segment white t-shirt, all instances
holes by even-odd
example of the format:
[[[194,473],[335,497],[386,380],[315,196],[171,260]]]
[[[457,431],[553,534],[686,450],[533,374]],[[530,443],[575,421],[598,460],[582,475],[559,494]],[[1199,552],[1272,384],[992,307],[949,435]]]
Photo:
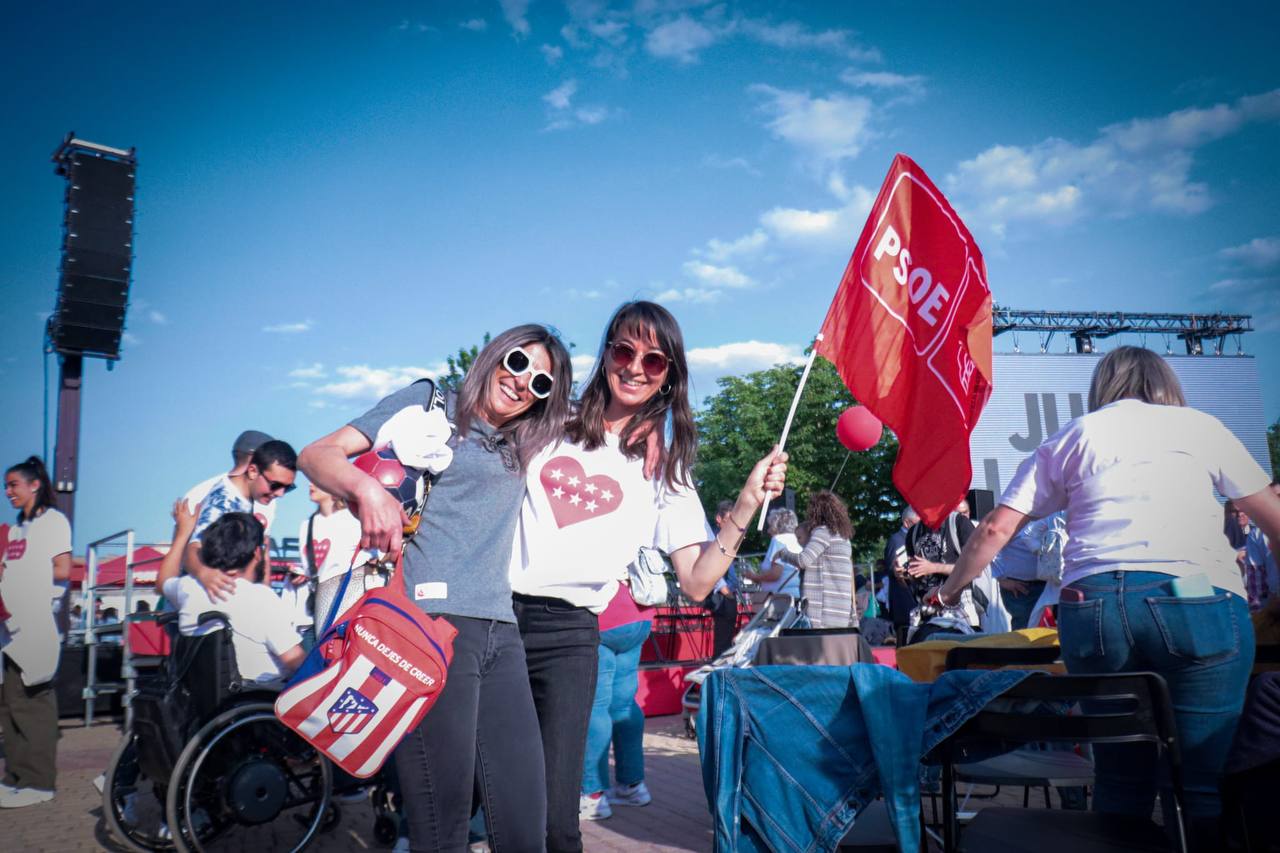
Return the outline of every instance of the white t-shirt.
[[[224,487],[234,489],[226,473],[215,476],[203,481],[190,489],[184,496],[190,510],[194,511],[196,505],[203,501],[216,484],[225,483]],[[276,511],[275,500],[267,503],[254,502],[253,513],[259,522],[264,525],[264,535],[269,535],[270,526],[274,520]]]
[[[242,679],[261,683],[279,680],[283,674],[278,659],[281,654],[299,643],[299,637],[293,625],[291,609],[268,587],[237,576],[234,593],[221,603],[212,601],[203,587],[191,576],[168,578],[163,587],[163,595],[179,612],[179,632],[187,637],[208,633],[221,627],[216,624],[199,627],[196,622],[200,614],[210,611],[221,611],[230,619],[239,674]]]
[[[792,595],[798,598],[800,594],[800,575],[796,566],[780,562],[781,574],[777,579],[770,581],[762,581],[760,585],[762,592],[779,592]],[[760,563],[760,571],[768,571],[776,554],[781,551],[797,554],[803,550],[795,533],[779,533],[771,539],[766,552]]]
[[[1187,407],[1153,405],[1126,398],[1073,420],[1023,461],[1001,499],[1003,505],[1037,518],[1066,508],[1068,540],[1064,548],[1064,586],[1089,575],[1121,569],[1143,570],[1183,576],[1205,573],[1212,585],[1241,595],[1245,594],[1233,551],[1222,532],[1222,512],[1212,489],[1232,499],[1257,493],[1268,486],[1269,479],[1238,439],[1213,416]]]
[[[687,545],[709,541],[713,538],[695,488],[672,489],[644,478],[643,459],[628,460],[619,450],[619,438],[609,433],[603,446],[590,452],[566,442],[545,449],[532,460],[526,476],[526,491],[513,544],[510,577],[513,592],[559,598],[597,613],[604,611],[641,546],[652,546],[669,553]]]
[[[7,626],[12,638],[3,651],[23,668],[23,682],[29,686],[48,681],[56,671],[60,643],[50,602],[52,597],[62,595],[62,587],[53,581],[53,558],[71,551],[71,528],[66,516],[56,509],[47,507],[40,515],[9,527],[9,540],[4,552],[5,571],[0,579],[0,595],[10,613]]]
[[[298,536],[302,567],[310,574],[311,568],[307,544],[308,529],[311,524],[314,554],[317,566],[317,581],[321,583],[348,570],[352,565],[353,558],[359,547],[361,532],[359,520],[347,509],[335,510],[328,517],[316,512],[313,524],[310,518],[304,519],[300,524]]]

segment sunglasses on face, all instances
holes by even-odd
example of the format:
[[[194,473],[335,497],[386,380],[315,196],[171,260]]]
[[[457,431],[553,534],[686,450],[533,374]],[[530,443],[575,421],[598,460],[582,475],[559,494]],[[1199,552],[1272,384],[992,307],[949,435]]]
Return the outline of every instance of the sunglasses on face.
[[[545,371],[533,369],[532,364],[532,359],[526,351],[518,346],[508,351],[503,358],[503,367],[513,376],[519,376],[527,373],[531,373],[528,385],[529,390],[537,399],[545,399],[549,397],[552,391],[554,383],[553,377]]]
[[[266,482],[271,492],[278,492],[282,495],[288,494],[296,488],[296,484],[291,483],[287,484],[272,480],[266,478]]]
[[[669,365],[669,359],[661,351],[651,351],[641,355],[641,366],[647,377],[655,379],[663,375]],[[629,344],[624,342],[611,342],[607,345],[609,354],[613,364],[617,368],[625,368],[630,366],[636,358],[637,350]]]

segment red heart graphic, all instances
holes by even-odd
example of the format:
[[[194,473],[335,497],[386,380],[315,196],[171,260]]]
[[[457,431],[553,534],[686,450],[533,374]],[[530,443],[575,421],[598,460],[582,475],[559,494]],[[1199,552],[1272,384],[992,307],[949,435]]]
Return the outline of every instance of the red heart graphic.
[[[570,456],[560,456],[549,460],[541,470],[540,480],[547,495],[558,527],[562,527],[600,517],[614,511],[621,503],[623,495],[618,482],[605,475],[587,476],[581,464]]]
[[[5,553],[5,559],[8,561],[16,561],[22,558],[25,553],[27,543],[25,539],[19,539],[9,543]]]
[[[315,567],[319,567],[323,566],[331,547],[331,540],[327,539],[313,540],[312,545],[312,550],[314,559]]]

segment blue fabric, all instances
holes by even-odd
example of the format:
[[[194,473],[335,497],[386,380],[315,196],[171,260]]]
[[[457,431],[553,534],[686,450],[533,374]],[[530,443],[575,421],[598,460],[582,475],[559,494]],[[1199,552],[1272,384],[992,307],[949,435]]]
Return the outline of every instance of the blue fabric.
[[[902,850],[919,849],[919,768],[921,757],[997,696],[1027,677],[1027,671],[961,671],[946,673],[933,684],[917,684],[895,670],[875,664],[855,664],[849,667],[809,666],[768,666],[714,671],[703,684],[698,729],[705,791],[712,811],[716,851],[834,851],[862,809],[883,793]]]
[[[613,746],[616,779],[619,785],[636,784],[644,779],[643,741],[644,713],[635,700],[638,689],[638,667],[643,644],[650,632],[649,621],[638,621],[601,632],[596,689],[588,730],[582,787],[582,794],[591,794],[609,789],[608,761],[610,742]]]
[[[1082,601],[1060,600],[1058,621],[1063,660],[1069,672],[1091,674],[1131,671],[1155,671],[1166,680],[1174,708],[1182,759],[1188,813],[1192,818],[1213,817],[1221,812],[1219,780],[1237,726],[1254,657],[1254,633],[1245,599],[1217,588],[1212,596],[1180,598],[1173,594],[1171,574],[1143,571],[1114,571],[1081,578],[1066,588],[1081,593]],[[1096,811],[1150,815],[1157,787],[1158,769],[1155,749],[1145,743],[1094,746],[1097,781],[1093,806]]]

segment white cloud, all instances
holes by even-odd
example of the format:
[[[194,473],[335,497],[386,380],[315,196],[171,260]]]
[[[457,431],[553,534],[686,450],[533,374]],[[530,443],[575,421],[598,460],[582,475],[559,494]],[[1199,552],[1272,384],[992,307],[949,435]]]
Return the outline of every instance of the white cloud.
[[[687,360],[691,369],[710,368],[746,373],[768,368],[780,363],[803,363],[805,358],[799,346],[751,340],[710,347],[691,348],[687,352]]]
[[[573,100],[578,91],[578,82],[574,79],[570,79],[541,97],[549,109],[548,123],[544,129],[548,131],[564,130],[577,126],[589,126],[598,124],[610,118],[611,111],[608,107],[601,105],[584,105],[574,108]]]
[[[441,362],[431,367],[409,366],[375,368],[367,365],[338,366],[334,372],[341,380],[319,386],[315,391],[323,396],[354,400],[379,399],[424,377],[436,377],[447,373],[447,364]]]
[[[717,289],[711,290],[696,288],[671,288],[658,292],[653,299],[659,303],[686,302],[695,304],[716,302],[721,296],[723,292]]]
[[[543,96],[543,100],[554,110],[565,110],[570,108],[572,99],[578,88],[577,80],[569,79]]]
[[[873,103],[864,96],[834,93],[827,97],[815,97],[806,92],[782,89],[764,84],[754,84],[747,90],[762,99],[761,110],[771,117],[767,125],[775,137],[786,141],[801,151],[813,166],[824,168],[848,158],[856,157],[870,137],[869,125]]]
[[[488,22],[482,18],[473,18],[459,23],[459,27],[463,29],[475,32],[482,32],[487,30]]]
[[[309,366],[297,368],[289,372],[288,376],[297,379],[320,379],[326,376],[322,363],[316,362]]]
[[[745,158],[740,156],[728,158],[714,154],[710,154],[703,158],[703,165],[718,169],[741,169],[751,175],[759,177],[762,173]]]
[[[530,34],[531,29],[527,16],[529,4],[529,0],[498,0],[505,19],[517,38],[523,38]]]
[[[421,33],[436,31],[436,28],[425,23],[421,22],[411,22],[407,19],[403,19],[395,29],[404,32],[413,31]]]
[[[1219,252],[1220,256],[1230,262],[1259,269],[1265,269],[1280,265],[1280,236],[1256,238],[1242,245],[1224,249]]]
[[[147,315],[148,319],[153,323],[157,325],[167,325],[168,321],[167,317],[161,312],[154,309],[149,309]]]
[[[1216,202],[1207,184],[1191,179],[1194,150],[1239,131],[1251,123],[1280,121],[1280,89],[1207,108],[1188,108],[1153,118],[1139,118],[1102,127],[1094,139],[1082,145],[1054,137],[1030,146],[996,145],[959,164],[945,181],[949,194],[972,226],[986,227],[996,234],[1003,234],[1010,222],[1031,221],[1066,224],[1090,215],[1128,216],[1144,210],[1190,216],[1205,211]]]
[[[857,185],[845,190],[846,203],[839,207],[814,210],[800,208],[776,207],[764,212],[759,219],[762,225],[778,242],[802,245],[820,243],[839,245],[846,244],[851,248],[855,243],[873,203],[876,195],[866,187]]]
[[[124,332],[121,337],[122,343],[131,346],[136,346],[142,343],[141,339],[129,332]]]
[[[870,72],[853,69],[848,69],[841,74],[841,80],[850,86],[857,88],[868,88],[888,90],[903,90],[917,94],[923,94],[925,78],[920,75],[906,75],[885,71]]]
[[[1200,297],[1212,310],[1251,315],[1253,319],[1253,327],[1256,332],[1269,333],[1280,332],[1280,277],[1276,275],[1250,277],[1229,278],[1214,282]]]
[[[686,355],[690,370],[691,395],[696,404],[700,404],[704,398],[717,390],[719,379],[729,376],[739,376],[771,367],[779,363],[792,364],[802,363],[805,359],[801,347],[796,345],[751,340],[706,347],[695,347],[687,350]]]
[[[819,50],[837,53],[858,61],[877,62],[882,58],[878,50],[857,45],[854,40],[854,32],[847,30],[829,30],[815,31],[798,22],[789,21],[778,24],[756,19],[744,18],[735,22],[735,27],[746,36],[774,47],[796,50]]]
[[[590,375],[595,366],[596,360],[594,355],[579,354],[571,357],[571,361],[573,381],[579,383],[583,383]]]
[[[539,49],[548,64],[554,66],[562,60],[563,56],[563,49],[559,46],[548,44],[542,44]]]
[[[290,322],[269,325],[261,327],[263,332],[281,334],[291,334],[307,332],[313,327],[313,322],[310,318],[302,321]]]
[[[614,47],[619,47],[626,43],[628,38],[627,34],[628,24],[621,20],[615,18],[607,20],[597,20],[587,23],[586,28],[592,36]]]
[[[653,56],[663,59],[670,59],[683,64],[691,64],[697,61],[699,52],[713,44],[717,39],[717,35],[710,29],[687,15],[682,15],[677,18],[662,24],[649,31],[645,40],[645,48]]]
[[[768,241],[768,236],[761,228],[755,230],[734,240],[724,241],[714,238],[708,241],[705,249],[701,250],[700,254],[713,261],[722,263],[738,256],[750,255],[755,253],[766,245]]]
[[[696,260],[691,260],[684,263],[683,269],[686,274],[708,287],[717,288],[743,288],[751,286],[753,282],[750,278],[734,267],[730,266],[720,266]]]

